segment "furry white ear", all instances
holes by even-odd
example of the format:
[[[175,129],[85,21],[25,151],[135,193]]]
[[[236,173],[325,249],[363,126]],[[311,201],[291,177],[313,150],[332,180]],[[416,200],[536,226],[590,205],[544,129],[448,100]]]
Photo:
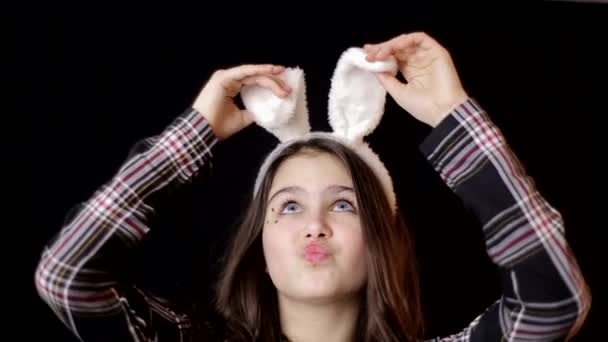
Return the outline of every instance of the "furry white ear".
[[[279,75],[289,86],[292,90],[288,96],[284,98],[275,95],[270,89],[257,85],[247,85],[242,88],[240,93],[246,110],[251,114],[254,121],[259,125],[274,135],[282,142],[300,137],[310,132],[309,115],[306,94],[306,87],[303,69],[297,68],[287,68]]]
[[[339,59],[331,81],[328,109],[329,121],[335,133],[350,142],[355,142],[361,140],[375,129],[383,116],[387,92],[382,86],[373,73],[378,72],[388,72],[396,76],[398,69],[396,60],[392,57],[384,61],[370,62],[366,60],[366,54],[364,50],[356,47],[352,47],[343,52]]]

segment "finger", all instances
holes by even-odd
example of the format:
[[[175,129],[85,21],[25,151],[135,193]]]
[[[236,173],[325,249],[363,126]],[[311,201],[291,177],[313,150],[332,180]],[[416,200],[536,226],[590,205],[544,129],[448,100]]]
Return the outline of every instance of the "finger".
[[[286,85],[278,79],[274,77],[268,76],[252,76],[254,77],[249,77],[243,80],[243,84],[256,84],[268,89],[269,89],[278,96],[283,97],[287,96],[289,94],[289,90],[285,89]]]
[[[440,47],[436,40],[429,36],[423,32],[416,32],[400,37],[394,43],[394,50],[398,53],[402,53],[407,54],[415,50],[426,50]]]
[[[393,49],[394,47],[390,44],[387,43],[378,49],[374,54],[374,59],[379,60],[383,60],[387,58],[392,54],[394,50]]]
[[[259,75],[270,74],[277,74],[283,71],[285,67],[281,66],[272,64],[249,65],[243,65],[226,70],[223,75],[227,80],[232,81],[240,81],[248,77]]]
[[[376,50],[377,50],[378,44],[365,44],[364,46],[364,50],[368,53],[373,52]]]
[[[269,75],[271,76],[267,76],[279,84],[279,86],[288,92],[291,92],[291,88],[287,83],[285,80],[278,76],[273,75]]]
[[[394,38],[383,44],[379,49],[376,54],[376,58],[381,59],[385,59],[396,52],[402,50],[413,47],[415,44],[414,40],[409,37],[411,36],[405,34]]]
[[[221,71],[218,76],[219,82],[229,95],[230,96],[235,96],[241,88],[243,80],[249,77],[254,77],[260,75],[270,75],[279,73],[283,71],[285,67],[271,64],[266,64],[254,65],[250,64],[248,65],[243,65],[225,70]]]
[[[256,84],[261,85],[266,87],[270,84],[269,81],[275,83],[282,89],[288,92],[291,90],[289,86],[284,80],[279,77],[271,75],[267,76],[252,76],[244,79],[242,82],[243,85],[248,84]],[[267,78],[269,80],[260,80],[263,78]]]
[[[375,55],[375,59],[385,59],[392,55],[399,55],[396,57],[404,57],[414,50],[419,48],[426,49],[431,48],[439,44],[424,32],[413,32],[415,33],[403,34],[396,37],[382,44]]]
[[[375,55],[377,52],[381,45],[382,44],[365,44],[364,46],[364,50],[366,53],[366,59],[369,61],[374,61],[375,59]]]
[[[375,75],[381,84],[392,97],[396,100],[398,100],[399,96],[403,96],[403,93],[407,86],[401,82],[394,76],[388,73],[376,73]]]
[[[437,41],[425,33],[423,32],[416,32],[408,34],[397,37],[393,43],[394,49],[396,51],[408,52],[408,50],[420,49],[425,50],[441,47]]]

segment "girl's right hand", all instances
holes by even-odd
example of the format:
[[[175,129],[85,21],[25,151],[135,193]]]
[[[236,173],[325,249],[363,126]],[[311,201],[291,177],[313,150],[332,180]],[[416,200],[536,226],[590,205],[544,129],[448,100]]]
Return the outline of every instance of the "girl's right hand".
[[[243,65],[214,72],[193,103],[192,107],[203,115],[208,121],[212,129],[219,140],[224,140],[250,125],[254,120],[247,111],[238,107],[233,100],[238,95],[243,85],[252,84],[257,84],[273,91],[277,96],[286,97],[292,89],[278,76],[284,70],[283,66],[268,64],[262,65]]]

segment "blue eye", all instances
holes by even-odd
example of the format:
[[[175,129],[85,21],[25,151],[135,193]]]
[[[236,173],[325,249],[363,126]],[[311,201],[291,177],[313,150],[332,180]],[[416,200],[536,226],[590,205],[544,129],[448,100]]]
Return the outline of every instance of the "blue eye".
[[[354,213],[355,209],[354,206],[348,200],[342,199],[343,200],[338,200],[335,207],[340,211],[353,211]]]
[[[296,212],[298,209],[299,211],[299,206],[295,201],[291,200],[287,200],[281,205],[281,209],[282,207],[281,213],[285,213],[288,214]]]

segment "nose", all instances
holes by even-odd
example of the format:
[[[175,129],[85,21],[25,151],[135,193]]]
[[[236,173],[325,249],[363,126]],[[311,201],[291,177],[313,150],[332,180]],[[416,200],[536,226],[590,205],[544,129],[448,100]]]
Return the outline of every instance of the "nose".
[[[312,214],[306,226],[305,235],[307,239],[326,239],[332,236],[332,231],[327,222],[326,218],[321,214]]]

